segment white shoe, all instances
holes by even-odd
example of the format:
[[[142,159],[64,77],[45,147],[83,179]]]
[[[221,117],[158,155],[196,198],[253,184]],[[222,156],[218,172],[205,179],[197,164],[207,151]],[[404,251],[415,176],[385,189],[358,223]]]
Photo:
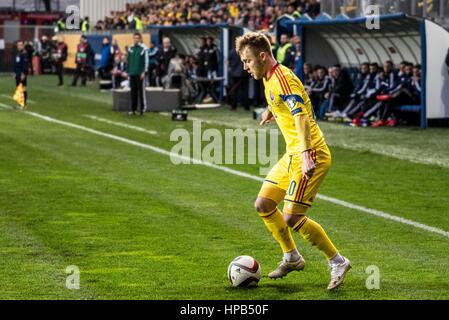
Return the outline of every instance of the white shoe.
[[[347,258],[343,257],[344,261],[338,264],[329,264],[329,266],[331,274],[331,279],[327,288],[328,290],[332,290],[338,288],[344,281],[346,273],[352,268],[351,263]]]
[[[289,273],[293,271],[299,271],[303,270],[305,265],[305,261],[301,255],[298,260],[293,262],[289,262],[284,259],[281,261],[276,269],[268,274],[268,277],[272,279],[276,279],[281,278],[285,276]]]

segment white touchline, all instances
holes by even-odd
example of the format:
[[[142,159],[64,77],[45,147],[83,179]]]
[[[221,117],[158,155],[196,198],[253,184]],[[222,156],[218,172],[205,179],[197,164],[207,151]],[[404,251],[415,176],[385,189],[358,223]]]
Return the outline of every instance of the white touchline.
[[[14,100],[14,98],[6,94],[1,94],[1,96],[7,98],[11,100]],[[27,103],[28,102],[32,104],[36,104],[34,103],[36,102],[30,99],[27,99]]]
[[[153,135],[157,135],[157,131],[151,130],[147,130],[143,128],[136,126],[127,124],[122,122],[118,122],[103,118],[92,115],[84,115],[85,117],[102,122],[118,126],[130,129],[141,132],[146,133]]]
[[[147,144],[142,143],[132,140],[93,129],[76,124],[60,120],[29,111],[22,111],[25,113],[44,120],[55,123],[74,128],[114,140],[119,141],[145,149],[150,150],[165,155],[178,158],[183,160],[190,161],[195,164],[199,164],[239,176],[262,182],[264,179],[260,177],[236,170],[187,157],[184,157],[161,148]],[[390,214],[385,212],[361,206],[331,197],[319,194],[317,194],[318,198],[332,203],[338,205],[376,216],[408,225],[434,233],[441,235],[445,237],[449,238],[449,232],[444,230]],[[0,107],[12,109],[10,106],[0,103]]]

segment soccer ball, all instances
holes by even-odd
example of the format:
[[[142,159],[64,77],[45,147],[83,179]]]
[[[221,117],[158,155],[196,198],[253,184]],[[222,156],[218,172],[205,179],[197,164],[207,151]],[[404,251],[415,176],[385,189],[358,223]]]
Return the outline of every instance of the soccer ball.
[[[256,287],[261,277],[261,269],[259,264],[253,257],[249,256],[238,256],[229,264],[228,271],[228,277],[233,287]]]

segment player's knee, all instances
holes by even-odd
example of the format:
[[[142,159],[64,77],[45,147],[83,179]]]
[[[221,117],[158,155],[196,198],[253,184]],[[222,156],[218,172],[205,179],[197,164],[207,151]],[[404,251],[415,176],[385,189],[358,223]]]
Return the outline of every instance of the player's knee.
[[[273,211],[276,207],[277,206],[276,202],[270,199],[264,198],[257,198],[254,204],[255,208],[258,213],[265,213]]]
[[[306,216],[299,214],[290,214],[284,213],[283,216],[284,216],[284,220],[289,227],[294,227],[298,222]]]

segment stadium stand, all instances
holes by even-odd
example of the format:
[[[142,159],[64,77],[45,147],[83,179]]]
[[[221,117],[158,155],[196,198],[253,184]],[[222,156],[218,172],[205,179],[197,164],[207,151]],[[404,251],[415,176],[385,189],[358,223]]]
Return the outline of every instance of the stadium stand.
[[[448,33],[437,24],[448,26],[449,1],[397,1],[383,0],[375,1],[380,14],[382,26],[381,30],[370,32],[365,26],[365,6],[373,2],[353,0],[281,0],[229,1],[190,0],[177,3],[163,0],[149,1],[116,1],[124,4],[122,9],[112,10],[102,19],[92,21],[88,31],[84,30],[90,45],[96,53],[93,67],[99,69],[104,51],[101,41],[106,34],[114,44],[112,82],[115,87],[126,85],[127,76],[125,70],[127,48],[131,43],[131,35],[134,30],[143,31],[143,43],[152,50],[153,67],[148,83],[155,87],[173,83],[162,78],[158,63],[163,47],[162,38],[169,38],[184,66],[186,76],[182,78],[184,101],[198,101],[195,97],[204,96],[222,101],[226,96],[226,89],[230,84],[227,62],[235,37],[249,30],[261,30],[271,37],[276,57],[285,56],[290,62],[280,61],[294,70],[304,80],[313,97],[318,91],[316,78],[309,72],[306,80],[303,70],[303,64],[318,70],[324,70],[327,89],[320,94],[316,108],[318,117],[333,119],[322,115],[344,110],[346,105],[340,95],[341,76],[336,77],[332,74],[339,65],[342,69],[338,73],[357,87],[360,65],[365,62],[382,64],[391,59],[397,76],[400,62],[408,62],[422,67],[419,85],[423,89],[419,100],[399,106],[397,114],[414,114],[411,118],[418,119],[421,127],[425,127],[428,119],[449,117],[448,104],[449,98],[446,92],[447,73],[428,79],[428,72],[439,72],[449,46],[447,42]],[[14,8],[0,7],[0,11],[12,14],[0,16],[0,23],[4,23],[0,35],[7,34],[5,50],[0,50],[0,57],[4,57],[3,69],[7,71],[13,41],[20,39],[26,39],[30,55],[37,55],[40,66],[32,69],[53,72],[49,61],[45,59],[44,35],[50,40],[56,31],[63,36],[68,48],[68,57],[64,64],[65,69],[75,69],[74,58],[80,33],[64,29],[63,18],[60,13],[62,5],[86,2],[65,0],[53,2],[51,13],[40,5],[35,14],[20,11],[21,1],[13,1]],[[212,37],[219,60],[212,77],[203,75],[203,61],[200,53],[204,50],[205,37]],[[53,25],[55,29],[21,29],[17,36],[7,33],[7,23],[18,17],[22,26],[28,23]],[[244,85],[255,108],[264,102],[256,100],[261,86],[252,79],[247,79]],[[89,10],[98,11],[82,13],[99,17],[99,8],[84,6]],[[378,107],[377,118],[385,107],[379,100],[375,102]],[[381,72],[375,75],[381,84],[383,76]],[[278,53],[285,50],[288,54]],[[396,84],[401,85],[398,77]],[[240,97],[236,101],[246,100]],[[204,85],[211,81],[212,85]]]

